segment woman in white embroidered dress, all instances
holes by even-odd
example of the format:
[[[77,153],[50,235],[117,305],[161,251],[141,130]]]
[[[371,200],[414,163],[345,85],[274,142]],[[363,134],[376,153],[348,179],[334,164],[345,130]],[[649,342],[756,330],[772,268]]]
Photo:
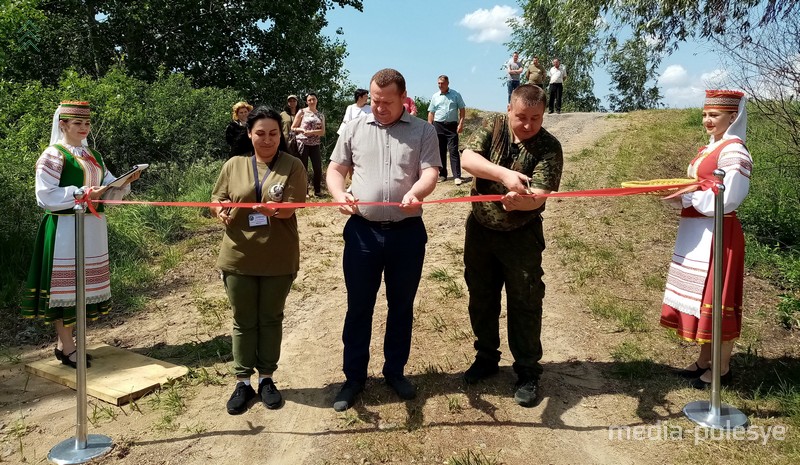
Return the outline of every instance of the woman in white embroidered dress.
[[[703,148],[689,166],[688,175],[698,180],[708,179],[717,180],[712,171],[719,169],[725,173],[722,182],[724,186],[723,254],[722,325],[721,381],[724,386],[732,381],[730,358],[735,339],[740,336],[742,317],[742,295],[744,268],[744,235],[735,211],[744,200],[749,190],[752,159],[744,144],[747,121],[744,94],[738,91],[722,90],[708,90],[703,111],[703,125],[710,138],[709,144]],[[681,216],[675,248],[668,274],[660,325],[674,329],[682,339],[700,344],[698,359],[678,373],[682,376],[691,379],[691,385],[701,390],[711,384],[711,341],[713,286],[712,242],[714,222],[715,195],[711,189],[704,189],[682,195],[680,199]]]
[[[75,204],[74,192],[83,188],[91,200],[119,199],[130,191],[130,185],[119,188],[103,187],[115,178],[106,168],[99,153],[88,147],[86,139],[91,129],[89,103],[85,102],[62,102],[54,113],[50,144],[36,162],[35,191],[37,204],[46,210],[38,231],[25,294],[21,307],[23,316],[32,318],[38,316],[55,324],[58,340],[54,351],[56,358],[64,364],[76,368],[76,347],[72,333],[76,319],[75,272],[75,226],[73,208]],[[107,227],[102,205],[95,204],[98,214],[85,216],[85,236],[86,308],[87,318],[94,319],[110,310],[110,280],[107,239]],[[138,172],[129,178],[128,183],[140,177]]]

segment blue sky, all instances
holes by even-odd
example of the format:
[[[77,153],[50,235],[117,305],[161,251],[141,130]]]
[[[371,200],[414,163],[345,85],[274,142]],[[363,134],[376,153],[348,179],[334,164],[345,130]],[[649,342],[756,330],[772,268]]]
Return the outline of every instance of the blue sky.
[[[364,0],[364,11],[336,8],[328,13],[329,27],[322,32],[346,41],[349,55],[344,61],[350,80],[359,87],[368,88],[369,80],[376,70],[389,67],[399,70],[406,78],[408,95],[429,98],[436,90],[437,75],[449,75],[451,87],[461,93],[468,107],[498,111],[504,110],[507,98],[503,77],[502,65],[510,58],[510,52],[503,44],[509,40],[510,31],[505,23],[508,18],[521,14],[521,8],[513,1],[500,2],[472,0],[451,1],[423,0]],[[705,46],[697,43],[684,43],[677,52],[662,60],[658,81],[666,106],[673,108],[698,107],[702,101],[704,89],[722,85],[727,75],[719,61]],[[605,104],[611,80],[605,71],[595,68],[595,94]],[[334,35],[337,28],[343,29],[344,36]]]

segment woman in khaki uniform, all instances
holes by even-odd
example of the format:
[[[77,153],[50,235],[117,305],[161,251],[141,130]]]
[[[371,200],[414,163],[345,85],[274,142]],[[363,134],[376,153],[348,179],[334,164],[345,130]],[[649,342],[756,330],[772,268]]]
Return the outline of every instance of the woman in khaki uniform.
[[[276,410],[284,402],[272,379],[279,360],[284,306],[289,290],[299,268],[299,238],[294,208],[273,208],[279,202],[304,202],[306,197],[306,172],[300,160],[286,153],[286,142],[281,130],[281,117],[276,111],[262,107],[251,112],[247,120],[247,132],[255,151],[250,155],[230,158],[222,168],[211,196],[213,202],[262,203],[252,209],[212,207],[210,212],[226,225],[217,263],[222,272],[226,291],[232,306],[233,318],[232,338],[234,365],[237,382],[234,392],[226,406],[229,414],[243,413],[256,394],[249,379],[257,370],[259,375],[258,394],[267,408]]]

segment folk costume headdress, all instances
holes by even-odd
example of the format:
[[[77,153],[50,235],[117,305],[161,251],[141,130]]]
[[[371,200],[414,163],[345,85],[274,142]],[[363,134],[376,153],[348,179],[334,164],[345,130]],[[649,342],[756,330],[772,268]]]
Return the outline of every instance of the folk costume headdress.
[[[57,143],[62,137],[61,131],[59,127],[59,121],[64,121],[72,119],[90,119],[90,109],[89,102],[75,101],[62,101],[53,116],[52,127],[51,132],[50,145]],[[85,146],[89,145],[85,139],[81,142]]]
[[[746,98],[743,92],[732,90],[706,90],[706,96],[703,108],[706,111],[716,111],[737,112],[737,117],[726,131],[722,138],[723,140],[727,139],[736,138],[741,139],[744,143],[746,136],[747,117],[746,110]],[[713,135],[709,143],[716,142]]]

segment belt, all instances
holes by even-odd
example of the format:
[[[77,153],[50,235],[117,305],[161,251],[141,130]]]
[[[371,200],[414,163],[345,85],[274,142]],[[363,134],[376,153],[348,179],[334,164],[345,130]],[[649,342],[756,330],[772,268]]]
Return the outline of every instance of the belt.
[[[391,230],[404,228],[412,226],[421,222],[421,217],[411,217],[396,221],[371,221],[359,215],[354,215],[353,217],[362,222],[375,229],[384,230]]]

